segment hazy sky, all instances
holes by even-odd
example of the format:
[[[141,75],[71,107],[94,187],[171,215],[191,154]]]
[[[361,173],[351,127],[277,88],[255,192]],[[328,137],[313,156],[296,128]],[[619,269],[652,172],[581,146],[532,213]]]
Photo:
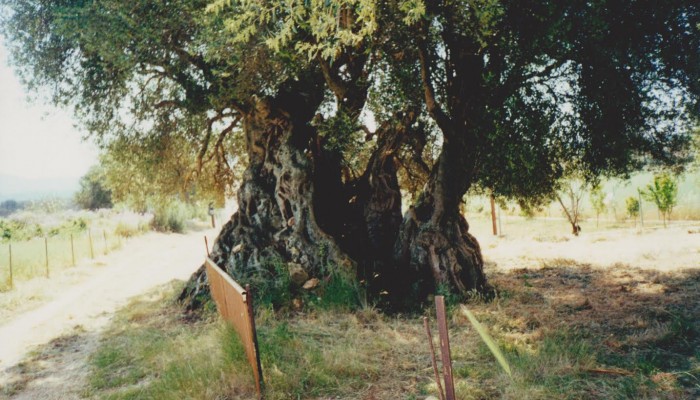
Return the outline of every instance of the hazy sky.
[[[24,89],[13,70],[9,67],[7,50],[4,46],[3,37],[0,35],[0,175],[8,175],[27,178],[73,178],[82,176],[97,159],[97,151],[95,146],[81,140],[82,133],[76,128],[69,112],[44,104],[28,103]]]

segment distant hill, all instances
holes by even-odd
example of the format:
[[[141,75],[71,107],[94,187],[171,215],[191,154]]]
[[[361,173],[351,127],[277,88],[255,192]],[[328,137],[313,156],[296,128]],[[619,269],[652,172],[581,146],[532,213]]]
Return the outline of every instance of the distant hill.
[[[0,201],[12,199],[18,201],[23,201],[36,200],[48,197],[52,197],[67,198],[72,197],[79,187],[79,178],[25,178],[0,174]]]

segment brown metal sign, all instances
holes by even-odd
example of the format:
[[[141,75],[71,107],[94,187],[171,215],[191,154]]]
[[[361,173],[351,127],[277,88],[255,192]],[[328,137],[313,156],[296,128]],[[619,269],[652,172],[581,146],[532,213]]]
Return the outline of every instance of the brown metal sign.
[[[258,348],[253,310],[252,296],[249,287],[243,288],[224,271],[214,263],[211,259],[207,258],[205,262],[207,276],[213,298],[219,312],[226,321],[230,323],[238,334],[244,347],[248,360],[252,367],[255,379],[257,393],[262,399],[262,386],[263,378]]]

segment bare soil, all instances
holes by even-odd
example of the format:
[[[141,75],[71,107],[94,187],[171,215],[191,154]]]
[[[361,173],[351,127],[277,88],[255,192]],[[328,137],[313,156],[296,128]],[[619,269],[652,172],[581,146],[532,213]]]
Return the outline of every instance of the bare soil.
[[[488,269],[505,270],[543,266],[549,260],[562,259],[575,260],[579,263],[595,265],[601,267],[620,266],[661,271],[674,271],[691,268],[700,268],[700,222],[676,222],[666,228],[657,225],[643,228],[635,227],[595,228],[595,221],[584,225],[584,230],[578,237],[570,234],[570,226],[562,219],[546,219],[530,220],[514,217],[510,217],[507,223],[503,223],[504,236],[493,236],[489,221],[477,220],[473,229],[480,242]]]

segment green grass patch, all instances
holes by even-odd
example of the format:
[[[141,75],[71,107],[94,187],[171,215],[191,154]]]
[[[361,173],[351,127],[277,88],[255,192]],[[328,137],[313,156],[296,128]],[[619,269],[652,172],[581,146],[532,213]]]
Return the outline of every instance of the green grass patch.
[[[88,377],[88,384],[83,393],[84,397],[100,399],[221,399],[242,390],[250,391],[253,379],[247,379],[245,372],[236,370],[240,344],[229,340],[231,334],[225,326],[213,319],[214,314],[208,314],[203,320],[189,321],[183,320],[178,308],[171,300],[175,292],[180,289],[180,285],[169,285],[134,302],[118,313],[112,325],[101,341],[99,348],[90,358],[90,373]],[[241,381],[232,381],[231,377],[241,375]]]

